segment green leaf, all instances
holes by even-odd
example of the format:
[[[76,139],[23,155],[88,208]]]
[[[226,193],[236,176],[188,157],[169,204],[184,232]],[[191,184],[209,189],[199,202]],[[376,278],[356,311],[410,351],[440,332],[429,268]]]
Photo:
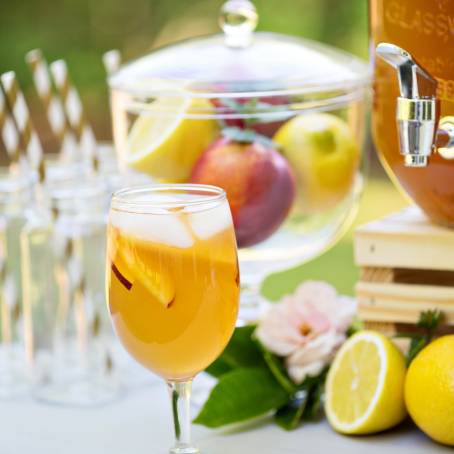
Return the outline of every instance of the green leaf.
[[[264,346],[260,342],[257,338],[254,338],[255,343],[260,350],[263,357],[269,369],[279,384],[291,395],[295,393],[297,389],[296,385],[290,380],[284,367],[283,360],[272,353]]]
[[[216,378],[218,378],[227,373],[233,370],[233,367],[229,364],[221,357],[220,357],[216,360],[209,366],[205,369],[205,372]]]
[[[275,420],[278,425],[284,429],[289,431],[295,429],[299,425],[307,404],[309,395],[306,391],[299,391],[296,398],[293,399],[285,405],[283,407],[279,408],[275,415]]]
[[[411,333],[398,333],[394,336],[400,338],[405,337],[411,339],[409,349],[407,355],[407,367],[423,348],[431,342],[436,331],[443,319],[443,313],[437,309],[421,312],[417,324],[418,327],[425,330],[425,334]]]
[[[407,355],[407,368],[413,360],[422,349],[428,344],[428,340],[425,336],[419,337],[414,336],[411,340],[409,351]]]
[[[440,323],[442,318],[442,314],[441,311],[434,309],[436,310],[429,310],[421,312],[420,317],[417,324],[418,326],[427,330],[431,332],[432,331],[436,330]]]
[[[303,419],[308,420],[315,420],[320,415],[322,407],[322,397],[324,390],[324,381],[320,381],[312,387],[310,391],[307,404],[305,407],[303,415]]]
[[[259,143],[263,146],[269,148],[278,149],[278,145],[267,137],[262,135],[251,129],[243,129],[236,127],[224,127],[221,132],[223,136],[233,141],[244,144]]]
[[[290,397],[266,368],[240,368],[223,375],[216,386],[214,387],[199,414],[195,419],[194,423],[213,428],[250,419],[267,413],[284,405]]]
[[[292,430],[296,428],[302,419],[307,420],[315,420],[320,414],[322,406],[322,398],[326,377],[329,369],[327,366],[319,375],[312,377],[307,377],[299,387],[291,401],[286,405],[278,410],[275,416],[276,422],[282,427],[287,430]]]
[[[225,373],[227,373],[236,368],[242,367],[246,368],[251,367],[260,367],[265,366],[260,350],[252,339],[252,335],[256,327],[252,324],[247,326],[236,328],[232,337],[229,343],[220,357],[207,368],[206,372],[216,377],[220,377]]]

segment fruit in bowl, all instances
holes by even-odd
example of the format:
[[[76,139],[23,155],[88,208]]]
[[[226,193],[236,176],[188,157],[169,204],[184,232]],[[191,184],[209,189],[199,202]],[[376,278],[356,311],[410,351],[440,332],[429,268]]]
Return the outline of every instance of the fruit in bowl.
[[[268,96],[266,97],[242,98],[235,100],[227,98],[216,98],[211,100],[217,111],[227,117],[223,121],[226,127],[237,127],[241,129],[250,129],[261,135],[271,138],[290,116],[282,107],[289,103],[289,99],[285,96]],[[227,118],[232,114],[242,115],[242,118]],[[264,115],[259,114],[264,111]],[[251,112],[256,113],[251,116]]]
[[[251,246],[264,240],[273,234],[284,221],[292,206],[296,194],[295,178],[292,170],[285,158],[276,150],[274,144],[266,138],[257,134],[253,131],[234,128],[226,128],[223,132],[223,136],[210,145],[197,161],[193,169],[190,180],[192,183],[211,184],[221,187],[226,191],[233,217],[238,246],[243,247]]]
[[[218,123],[213,119],[192,119],[186,117],[191,111],[209,113],[213,111],[213,107],[209,101],[202,99],[196,99],[161,97],[152,103],[144,114],[136,118],[128,137],[128,152],[125,158],[129,167],[164,182],[185,182],[189,178],[193,165],[200,155],[213,140],[219,132]]]
[[[295,209],[300,214],[307,215],[322,212],[333,208],[347,196],[351,190],[358,167],[360,156],[360,149],[347,123],[335,115],[324,113],[297,115],[287,122],[278,130],[273,139],[280,147],[281,152],[289,162],[295,173],[299,189]]]

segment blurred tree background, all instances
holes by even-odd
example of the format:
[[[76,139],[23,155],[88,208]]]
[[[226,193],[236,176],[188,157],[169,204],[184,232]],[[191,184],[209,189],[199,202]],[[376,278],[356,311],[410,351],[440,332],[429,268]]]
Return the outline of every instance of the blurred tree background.
[[[15,70],[25,91],[46,148],[52,147],[44,114],[36,99],[29,71],[24,62],[25,53],[34,48],[41,48],[49,62],[63,57],[68,63],[72,77],[80,91],[90,120],[99,139],[108,139],[110,135],[108,96],[101,56],[106,51],[113,48],[120,49],[124,60],[133,59],[159,46],[185,38],[218,32],[217,17],[223,0],[21,0],[12,1],[1,0],[3,7],[0,16],[0,72]],[[367,0],[254,0],[260,16],[259,29],[305,37],[326,42],[367,58]]]

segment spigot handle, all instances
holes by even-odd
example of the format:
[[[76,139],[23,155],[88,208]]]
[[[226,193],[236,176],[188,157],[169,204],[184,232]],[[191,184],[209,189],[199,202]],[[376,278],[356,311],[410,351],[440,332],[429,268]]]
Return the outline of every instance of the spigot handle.
[[[410,99],[427,98],[436,98],[437,81],[419,64],[415,60],[409,52],[391,43],[379,43],[376,49],[377,55],[397,70],[401,97]]]

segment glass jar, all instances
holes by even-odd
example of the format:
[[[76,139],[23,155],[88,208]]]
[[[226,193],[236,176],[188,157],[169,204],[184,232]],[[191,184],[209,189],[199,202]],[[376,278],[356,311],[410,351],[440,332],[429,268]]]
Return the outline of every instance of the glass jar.
[[[117,377],[112,356],[112,331],[105,306],[104,274],[105,260],[105,236],[108,195],[105,185],[95,180],[85,180],[82,185],[73,183],[61,184],[48,188],[49,200],[47,207],[43,205],[35,209],[22,230],[21,239],[21,252],[24,265],[23,280],[24,304],[27,339],[27,352],[33,375],[33,390],[35,397],[47,401],[83,405],[102,403],[116,396],[118,389]]]
[[[0,398],[11,398],[26,391],[28,382],[24,341],[22,296],[21,283],[20,232],[26,221],[26,215],[31,199],[33,181],[29,178],[19,175],[11,175],[7,168],[1,168],[0,173]]]
[[[434,83],[424,85],[424,77],[419,77],[416,81],[418,97],[427,99],[436,98],[437,110],[435,125],[441,126],[443,120],[454,123],[454,61],[452,57],[454,42],[452,22],[454,18],[454,0],[369,0],[372,60],[374,65],[374,96],[372,126],[374,141],[385,169],[396,184],[400,185],[413,200],[435,222],[454,227],[454,187],[452,183],[454,176],[454,134],[452,134],[450,148],[440,145],[436,139],[439,134],[431,130],[429,156],[426,164],[418,167],[409,166],[401,152],[399,141],[399,133],[396,120],[396,111],[398,96],[407,97],[399,92],[399,84],[396,70],[376,55],[375,49],[379,43],[384,42],[399,46],[410,54]],[[409,140],[416,143],[419,137],[415,136]],[[413,71],[415,75],[419,72],[414,66]],[[417,135],[423,134],[415,128]],[[435,143],[431,143],[435,134]]]
[[[242,303],[257,301],[257,292],[265,275],[308,261],[323,251],[343,233],[354,215],[362,185],[361,152],[364,136],[370,77],[367,65],[353,56],[316,42],[270,33],[253,33],[258,17],[251,1],[227,1],[221,10],[220,21],[224,34],[193,39],[159,49],[124,66],[109,79],[115,143],[122,167],[150,177],[156,182],[185,182],[211,184],[226,190],[232,211],[239,250],[242,286]]]

